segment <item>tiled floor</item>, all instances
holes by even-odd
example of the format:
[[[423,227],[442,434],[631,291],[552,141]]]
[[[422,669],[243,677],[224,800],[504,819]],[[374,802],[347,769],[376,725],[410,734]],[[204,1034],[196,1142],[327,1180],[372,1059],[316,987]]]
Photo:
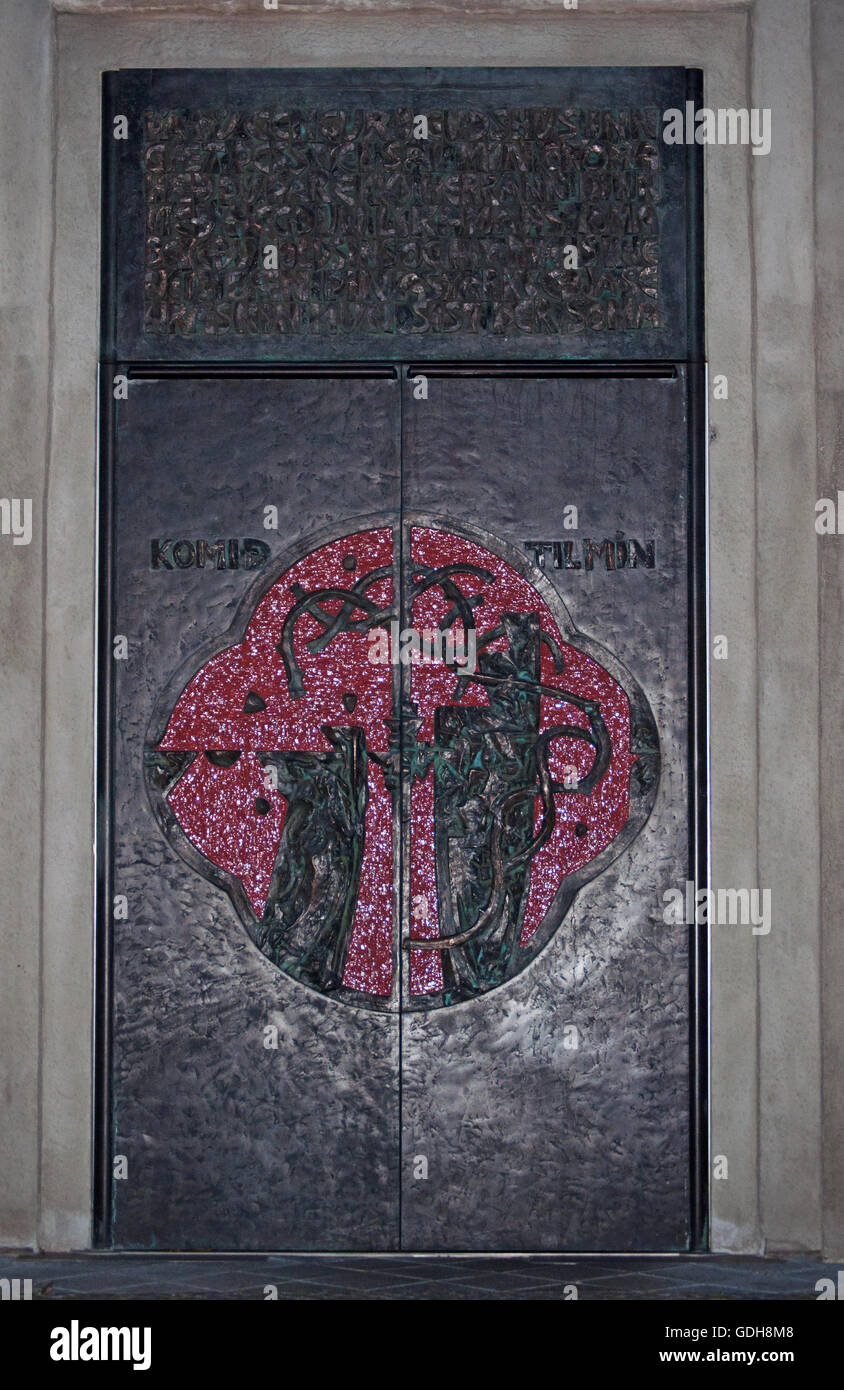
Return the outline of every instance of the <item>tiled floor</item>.
[[[293,1256],[197,1256],[101,1254],[66,1256],[24,1255],[0,1252],[0,1279],[32,1279],[32,1299],[78,1299],[261,1300],[271,1295],[271,1285],[280,1300],[557,1300],[575,1297],[584,1300],[817,1300],[817,1280],[837,1277],[837,1267],[809,1258],[693,1257],[589,1257]]]

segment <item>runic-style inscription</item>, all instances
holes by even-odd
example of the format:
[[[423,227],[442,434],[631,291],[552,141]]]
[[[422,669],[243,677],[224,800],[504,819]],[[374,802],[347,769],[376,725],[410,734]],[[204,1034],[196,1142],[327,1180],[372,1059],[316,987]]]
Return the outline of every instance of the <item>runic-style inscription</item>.
[[[551,335],[659,327],[659,221],[661,194],[659,119],[656,109],[529,109],[427,111],[428,139],[414,139],[412,110],[280,110],[146,113],[143,157],[145,174],[145,331],[177,336],[470,333],[500,335]]]

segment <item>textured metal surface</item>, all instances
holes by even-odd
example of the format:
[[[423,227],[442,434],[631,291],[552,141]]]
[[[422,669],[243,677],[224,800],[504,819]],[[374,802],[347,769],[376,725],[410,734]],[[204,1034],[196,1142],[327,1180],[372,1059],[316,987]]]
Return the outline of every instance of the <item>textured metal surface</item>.
[[[403,493],[405,507],[443,516],[459,513],[518,547],[528,538],[563,538],[563,506],[579,506],[580,535],[654,538],[654,569],[545,570],[545,580],[559,591],[581,631],[604,642],[634,675],[651,703],[660,735],[663,769],[655,808],[638,838],[603,874],[581,890],[565,921],[542,953],[523,973],[485,998],[402,1020],[403,1234],[407,1249],[683,1249],[689,1238],[688,1164],[690,1095],[688,933],[662,923],[662,891],[686,879],[690,848],[688,832],[686,391],[683,373],[675,381],[430,379],[428,401],[415,401],[409,388],[404,408]],[[428,1178],[414,1178],[414,1159],[426,1158]],[[580,1045],[571,1048],[571,1024]]]
[[[686,327],[687,167],[695,152],[662,142],[662,112],[685,101],[687,74],[682,68],[613,69],[495,69],[128,71],[106,75],[104,119],[108,195],[120,211],[106,235],[108,271],[103,351],[140,359],[389,356],[444,352],[456,356],[682,357],[695,350]],[[109,138],[119,116],[128,121],[127,139]],[[427,120],[427,138],[414,138],[415,117]],[[277,265],[264,259],[267,246],[276,248]]]
[[[686,388],[683,376],[655,381],[431,379],[428,401],[415,401],[408,382],[135,380],[117,414],[115,632],[129,636],[129,661],[115,663],[114,893],[127,895],[128,919],[115,921],[114,1150],[129,1160],[129,1178],[114,1183],[114,1238],[119,1245],[197,1248],[397,1248],[416,1249],[682,1249],[689,1240],[689,983],[686,930],[662,924],[661,893],[687,873]],[[590,864],[563,881],[557,917],[536,936],[537,957],[518,975],[472,1001],[398,1018],[395,989],[382,1012],[339,1006],[281,974],[249,939],[220,889],[187,869],[157,825],[143,788],[144,740],[156,742],[186,679],[220,649],[220,632],[245,630],[259,592],[318,540],[382,522],[391,495],[395,527],[405,514],[408,539],[458,511],[482,527],[450,522],[458,533],[500,537],[550,610],[572,615],[559,631],[602,661],[632,698],[632,727],[640,729],[650,701],[661,743],[663,773],[651,819],[631,819],[593,883]],[[253,535],[268,503],[280,511],[266,578],[244,569],[150,566],[150,538],[207,538]],[[591,570],[537,569],[524,538],[550,537],[573,501],[592,535],[638,537],[654,567],[617,567],[619,550],[604,546]],[[414,896],[407,851],[402,859],[405,928]],[[405,1000],[412,1001],[412,952],[401,952]],[[266,1026],[278,1027],[278,1049],[264,1047]]]
[[[398,1041],[395,1017],[338,1007],[279,972],[248,938],[224,893],[187,867],[159,831],[144,787],[143,749],[161,691],[178,671],[210,654],[260,577],[242,570],[150,568],[150,537],[264,536],[275,556],[345,515],[399,506],[397,381],[185,381],[133,380],[117,411],[114,633],[128,636],[129,660],[114,662],[114,893],[127,897],[128,917],[114,922],[113,1151],[128,1159],[128,1179],[114,1182],[114,1241],[127,1247],[387,1249],[398,1243]],[[261,529],[266,504],[279,508],[279,532]],[[278,1028],[277,1049],[264,1047],[266,1027]]]

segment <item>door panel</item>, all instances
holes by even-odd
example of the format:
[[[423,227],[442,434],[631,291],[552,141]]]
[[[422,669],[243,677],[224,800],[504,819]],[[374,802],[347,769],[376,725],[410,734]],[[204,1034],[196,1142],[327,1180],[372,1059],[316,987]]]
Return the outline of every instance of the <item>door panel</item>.
[[[127,1159],[127,1178],[113,1182],[113,1241],[123,1247],[389,1249],[398,1243],[398,1031],[390,1000],[391,959],[387,949],[385,1012],[340,1007],[313,986],[314,919],[320,917],[313,865],[330,889],[343,856],[327,842],[339,816],[349,751],[320,740],[315,720],[355,723],[339,702],[346,691],[341,660],[327,650],[322,708],[305,696],[286,726],[273,696],[283,658],[253,636],[260,596],[315,546],[314,537],[362,531],[364,524],[336,525],[338,516],[399,518],[398,382],[387,380],[166,380],[134,376],[117,410],[114,469],[113,633],[127,638],[128,658],[113,660],[113,868],[107,901],[126,899],[112,923],[113,1020],[112,1148]],[[275,762],[282,791],[299,775],[299,801],[317,788],[331,814],[310,829],[321,841],[316,850],[288,837],[287,868],[299,853],[299,932],[288,944],[299,963],[285,973],[274,956],[263,902],[280,894],[260,876],[281,792],[260,779]],[[388,900],[379,905],[388,940],[391,934],[392,847],[389,813],[367,863],[386,868]],[[391,670],[386,667],[371,698],[389,713]],[[277,530],[263,529],[267,506],[278,508]],[[271,553],[263,566],[249,569],[265,545]],[[321,627],[296,635],[297,649]],[[264,710],[247,708],[262,693]]]
[[[498,988],[450,1007],[405,1013],[402,1021],[403,1233],[409,1249],[677,1249],[689,1241],[689,967],[687,930],[662,923],[662,892],[685,881],[689,862],[688,791],[686,380],[682,371],[668,379],[514,379],[431,375],[428,400],[415,401],[408,386],[404,414],[403,495],[406,512],[469,519],[494,549],[507,542],[513,565],[525,564],[539,601],[562,599],[576,625],[559,679],[546,651],[544,679],[595,695],[610,724],[613,690],[577,669],[578,646],[613,672],[630,700],[633,760],[627,769],[631,801],[623,851],[598,840],[596,863],[579,870],[571,846],[588,845],[628,810],[601,798],[612,771],[586,796],[555,795],[558,823],[569,831],[534,857],[528,872],[547,903],[562,883],[565,913],[536,958],[516,940],[513,950],[525,963]],[[654,549],[654,568],[632,564],[632,546],[617,549],[621,534]],[[474,615],[481,630],[497,623],[493,585]],[[578,506],[578,530],[563,529],[564,507]],[[506,923],[481,934],[497,943],[506,938]],[[427,1180],[412,1176],[420,1157],[427,1161]],[[462,852],[452,827],[451,861]],[[478,742],[474,763],[491,764]],[[520,911],[514,893],[501,911]],[[643,769],[658,788],[639,785]],[[576,819],[584,838],[570,834]]]
[[[688,391],[683,369],[648,378],[433,374],[424,402],[388,368],[381,377],[166,378],[134,372],[115,424],[112,633],[127,638],[128,658],[113,660],[113,869],[104,900],[112,905],[113,1066],[110,1148],[129,1168],[113,1185],[112,1240],[125,1247],[387,1249],[682,1249],[690,1243],[691,989],[687,928],[664,925],[661,896],[689,873]],[[405,662],[394,642],[408,632],[460,636],[460,645]],[[387,659],[373,662],[373,639],[386,641]]]

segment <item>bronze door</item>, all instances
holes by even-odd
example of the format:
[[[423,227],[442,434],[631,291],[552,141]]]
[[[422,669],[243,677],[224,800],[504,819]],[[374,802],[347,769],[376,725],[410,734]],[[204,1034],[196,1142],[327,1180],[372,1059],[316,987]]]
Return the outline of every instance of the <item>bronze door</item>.
[[[106,82],[106,248],[102,385],[98,1236],[118,1248],[361,1250],[649,1250],[699,1248],[703,1238],[704,950],[692,927],[665,921],[664,893],[702,874],[702,486],[692,154],[653,149],[654,103],[676,99],[692,80],[680,70],[548,71],[379,74],[113,73]],[[584,227],[594,305],[558,276],[559,305],[512,308],[499,226],[439,252],[455,263],[488,242],[489,274],[464,269],[462,288],[503,303],[436,307],[445,270],[419,262],[432,234],[420,200],[450,186],[483,201],[526,175],[547,226]],[[275,272],[262,257],[272,203],[312,216],[310,259],[284,247],[278,210]],[[370,195],[384,177],[416,205],[401,252]],[[439,143],[423,157],[396,154],[396,129],[421,106]],[[331,239],[357,267],[359,311],[330,304],[343,275],[336,258],[315,269]],[[560,149],[576,210],[561,203]],[[642,177],[605,169],[614,159],[638,162]],[[109,144],[109,130],[125,113],[130,137]],[[378,261],[388,294],[363,269]]]

